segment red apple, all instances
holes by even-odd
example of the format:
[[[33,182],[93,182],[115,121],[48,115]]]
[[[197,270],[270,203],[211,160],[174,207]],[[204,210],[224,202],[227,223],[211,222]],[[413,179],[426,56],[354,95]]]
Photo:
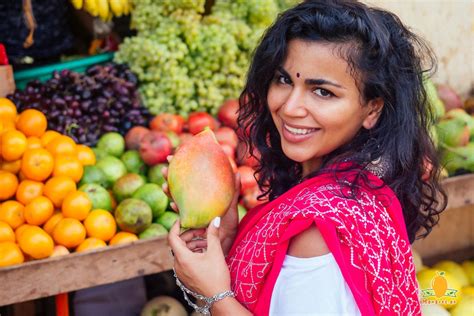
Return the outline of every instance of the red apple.
[[[237,147],[238,143],[238,137],[236,133],[232,128],[223,126],[217,129],[215,133],[216,138],[218,142],[222,145],[222,144],[226,144],[234,148],[234,149]]]
[[[219,109],[217,117],[223,125],[236,129],[238,128],[238,124],[237,122],[239,106],[239,101],[235,99],[231,99],[224,102]]]
[[[227,144],[221,144],[221,146],[225,153],[229,158],[235,159],[235,149],[231,146]]]
[[[258,186],[257,186],[247,190],[243,195],[242,200],[244,207],[248,210],[249,210],[267,201],[267,199],[262,200],[258,200],[258,195],[259,197],[262,193]]]
[[[141,126],[135,126],[130,129],[126,134],[125,139],[126,148],[132,150],[138,150],[140,146],[140,143],[143,137],[150,131],[148,128]]]
[[[437,88],[438,95],[439,97],[443,102],[445,106],[446,112],[452,109],[457,108],[463,108],[463,103],[461,99],[454,89],[447,85],[438,85]]]
[[[255,167],[259,165],[258,159],[260,158],[260,155],[256,148],[253,148],[253,153],[251,156],[247,148],[247,144],[243,142],[240,142],[237,147],[236,151],[237,159],[237,163],[241,165],[247,165],[245,166]]]
[[[194,112],[189,115],[188,122],[188,124],[189,132],[194,135],[202,131],[205,127],[209,127],[211,130],[215,130],[218,126],[217,122],[215,118],[209,114],[205,112]]]
[[[254,176],[254,172],[255,172],[251,167],[247,166],[239,166],[237,171],[239,172],[241,179],[241,194],[243,194],[248,190],[258,186],[257,182]]]
[[[177,133],[175,134],[179,134],[183,131],[184,119],[180,116],[175,114],[167,113],[157,114],[151,121],[150,125],[151,130],[167,132],[170,131]]]
[[[140,145],[140,155],[145,163],[151,166],[167,161],[167,156],[171,154],[172,150],[172,146],[171,142],[164,132],[159,132],[155,131],[151,131],[144,136]]]

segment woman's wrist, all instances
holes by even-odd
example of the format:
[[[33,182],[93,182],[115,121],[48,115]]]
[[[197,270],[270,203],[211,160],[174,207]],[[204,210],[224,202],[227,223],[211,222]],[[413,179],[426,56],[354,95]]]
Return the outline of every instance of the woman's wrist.
[[[215,316],[218,315],[223,315],[242,316],[253,315],[242,305],[233,297],[227,297],[213,304],[210,309],[211,315]]]

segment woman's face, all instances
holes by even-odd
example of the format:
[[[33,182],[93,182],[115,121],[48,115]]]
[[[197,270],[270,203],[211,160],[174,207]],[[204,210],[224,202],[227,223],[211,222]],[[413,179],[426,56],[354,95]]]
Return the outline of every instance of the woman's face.
[[[267,100],[272,117],[281,138],[281,144],[284,154],[294,161],[302,163],[304,175],[316,170],[321,166],[322,158],[339,147],[347,143],[354,137],[361,127],[370,128],[375,124],[381,109],[382,101],[371,101],[366,105],[361,104],[362,99],[348,63],[343,59],[335,54],[338,44],[333,44],[293,40],[289,42],[287,57],[280,69],[276,73],[268,91]]]

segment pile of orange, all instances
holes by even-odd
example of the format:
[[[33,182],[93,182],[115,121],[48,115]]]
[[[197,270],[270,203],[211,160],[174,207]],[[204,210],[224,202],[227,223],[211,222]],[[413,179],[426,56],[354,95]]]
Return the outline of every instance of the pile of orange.
[[[0,97],[0,267],[21,263],[27,260],[45,258],[75,251],[83,251],[105,246],[107,241],[111,244],[122,243],[136,237],[116,233],[116,223],[112,214],[102,210],[91,210],[92,205],[86,193],[77,190],[77,185],[83,174],[84,165],[95,165],[95,155],[91,148],[75,143],[72,138],[51,130],[47,130],[47,120],[44,114],[32,108],[17,114],[16,106],[8,99]]]

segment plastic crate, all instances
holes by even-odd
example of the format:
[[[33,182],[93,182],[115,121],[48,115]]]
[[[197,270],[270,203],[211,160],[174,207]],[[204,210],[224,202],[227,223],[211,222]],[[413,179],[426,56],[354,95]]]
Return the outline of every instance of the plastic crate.
[[[66,69],[77,72],[82,73],[89,67],[93,65],[107,62],[113,60],[114,53],[104,53],[89,57],[48,65],[20,71],[14,72],[14,78],[17,89],[24,89],[29,81],[36,80],[45,81],[51,78],[53,71],[60,71]]]

